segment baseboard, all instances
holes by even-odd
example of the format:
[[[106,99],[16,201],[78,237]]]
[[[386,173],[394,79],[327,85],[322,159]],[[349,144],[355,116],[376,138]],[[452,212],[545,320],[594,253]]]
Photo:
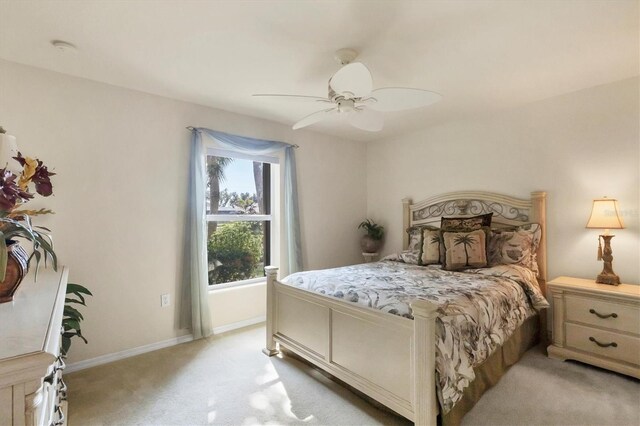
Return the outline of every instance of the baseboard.
[[[188,342],[193,340],[193,335],[190,334],[186,335],[134,348],[110,354],[104,355],[94,358],[77,362],[69,365],[65,368],[65,373],[70,373],[81,370],[116,361],[141,354],[176,345],[179,344]]]
[[[228,324],[221,326],[213,328],[213,334],[219,334],[230,331],[245,327],[256,324],[261,323],[266,321],[266,315],[260,316],[237,322]]]
[[[175,345],[188,342],[193,340],[193,335],[190,334],[138,347],[81,361],[68,365],[65,369],[65,373],[70,373],[112,362]],[[245,320],[213,328],[213,334],[220,334],[266,321],[266,316],[263,315]]]

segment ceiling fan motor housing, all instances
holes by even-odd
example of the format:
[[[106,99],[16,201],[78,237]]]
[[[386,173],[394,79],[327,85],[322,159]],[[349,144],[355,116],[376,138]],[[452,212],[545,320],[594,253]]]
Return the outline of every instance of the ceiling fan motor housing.
[[[343,113],[353,112],[356,108],[355,107],[355,101],[352,99],[346,99],[342,98],[344,99],[340,99],[337,101],[338,107],[338,112]]]
[[[343,48],[336,51],[334,57],[337,62],[341,65],[346,65],[354,61],[359,54],[356,50],[349,48]]]

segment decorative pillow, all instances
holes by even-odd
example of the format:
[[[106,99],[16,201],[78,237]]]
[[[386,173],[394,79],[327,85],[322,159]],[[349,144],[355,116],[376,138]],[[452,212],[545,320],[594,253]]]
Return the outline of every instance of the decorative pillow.
[[[542,234],[541,226],[536,223],[531,223],[512,228],[498,229],[492,230],[492,234],[489,241],[488,256],[489,264],[492,266],[506,264],[515,264],[523,266],[539,274],[536,255]]]
[[[441,233],[439,228],[438,228],[428,226],[423,228],[421,263],[422,265],[426,265],[444,263],[444,258],[445,250],[442,241]]]
[[[489,213],[470,217],[441,217],[441,229],[454,230],[458,231],[465,230],[475,230],[484,227],[490,227],[493,213]]]
[[[476,230],[455,232],[457,231],[442,230],[442,236],[446,252],[445,257],[444,270],[461,270],[467,268],[471,268],[486,267],[488,263],[486,247],[487,243],[487,232],[483,229]]]
[[[400,254],[400,257],[405,263],[418,264],[420,263],[421,252],[422,248],[422,228],[414,226],[407,229],[406,231],[409,235],[409,241],[407,249]]]
[[[414,251],[421,251],[422,235],[422,227],[414,226],[407,229],[406,231],[409,235],[409,241],[408,245],[407,250]]]
[[[399,259],[405,263],[418,265],[420,260],[419,256],[419,252],[408,250],[404,250],[406,251],[402,251],[399,255]]]

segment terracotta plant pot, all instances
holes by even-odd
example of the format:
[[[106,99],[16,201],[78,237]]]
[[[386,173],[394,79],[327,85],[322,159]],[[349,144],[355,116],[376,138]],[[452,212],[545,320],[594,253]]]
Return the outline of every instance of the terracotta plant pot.
[[[376,240],[372,238],[372,237],[368,235],[364,235],[361,239],[361,247],[364,253],[377,253],[380,248],[381,248],[382,244],[382,240]]]
[[[26,274],[28,269],[28,254],[16,241],[7,241],[7,248],[8,254],[7,267],[4,281],[0,282],[0,303],[8,302],[13,300],[13,296],[19,285]]]

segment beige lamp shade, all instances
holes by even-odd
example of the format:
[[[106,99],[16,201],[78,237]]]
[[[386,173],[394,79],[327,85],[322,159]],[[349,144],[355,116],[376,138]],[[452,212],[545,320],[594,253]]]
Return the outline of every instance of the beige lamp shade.
[[[594,199],[591,215],[585,228],[596,229],[621,229],[625,227],[619,212],[618,204],[616,199],[611,199],[604,197],[606,198]]]

